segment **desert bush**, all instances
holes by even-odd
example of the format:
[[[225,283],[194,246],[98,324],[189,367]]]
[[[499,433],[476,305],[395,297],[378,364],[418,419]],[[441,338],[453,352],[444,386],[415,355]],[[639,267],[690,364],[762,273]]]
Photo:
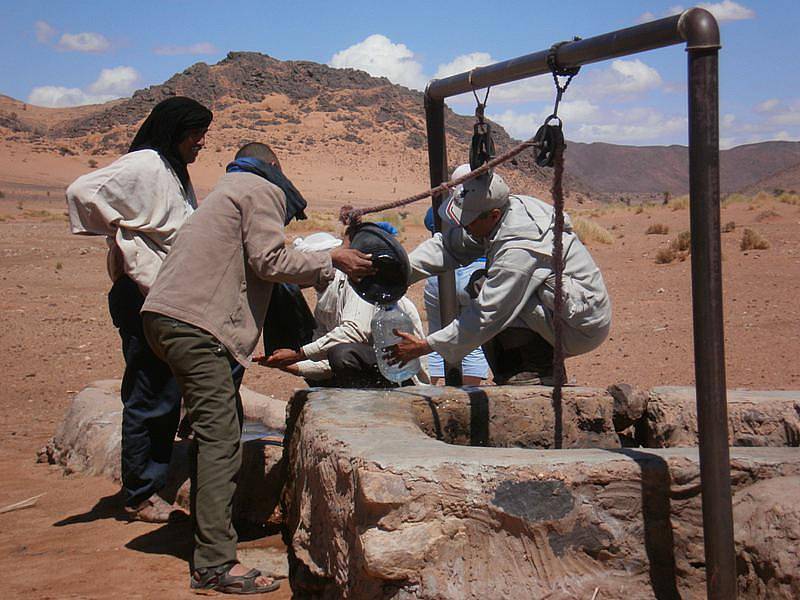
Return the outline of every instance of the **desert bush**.
[[[671,242],[671,247],[678,252],[685,252],[689,251],[691,244],[691,235],[689,231],[684,231],[679,234],[677,238]]]
[[[739,193],[734,193],[728,195],[723,199],[721,203],[723,207],[733,204],[738,203],[747,203],[751,202],[752,198]]]
[[[756,194],[752,201],[753,204],[763,204],[772,200],[772,195],[764,191],[761,191]]]
[[[56,263],[55,268],[57,270],[61,270],[63,267],[63,265],[60,261]]]
[[[612,244],[614,239],[613,235],[604,227],[590,220],[577,217],[572,220],[573,230],[580,240],[585,244],[592,242],[597,242],[605,244]]]
[[[800,205],[800,195],[793,193],[784,193],[778,198],[779,202],[791,205]]]
[[[689,195],[684,195],[674,199],[670,201],[668,205],[673,211],[684,210],[689,207]]]
[[[6,196],[4,192],[0,190],[0,199],[6,198],[4,197]]]
[[[655,262],[658,264],[667,264],[673,261],[677,258],[676,252],[670,247],[666,247],[658,250],[655,256]]]
[[[739,249],[743,251],[752,250],[761,250],[769,248],[769,244],[767,240],[756,231],[745,227]]]
[[[736,225],[734,221],[730,221],[726,223],[725,223],[721,230],[722,233],[726,233],[734,231],[736,227]]]
[[[645,232],[646,235],[665,235],[669,233],[669,226],[659,223],[655,223],[650,225]]]
[[[655,262],[659,264],[666,264],[678,260],[685,260],[690,251],[691,236],[689,231],[683,231],[664,248],[658,250],[655,257]]]
[[[761,212],[757,215],[755,221],[762,222],[774,217],[779,217],[780,215],[776,210],[768,209]]]
[[[641,205],[637,206],[635,210],[634,209],[634,214],[640,214],[644,213],[644,206],[640,204]]]

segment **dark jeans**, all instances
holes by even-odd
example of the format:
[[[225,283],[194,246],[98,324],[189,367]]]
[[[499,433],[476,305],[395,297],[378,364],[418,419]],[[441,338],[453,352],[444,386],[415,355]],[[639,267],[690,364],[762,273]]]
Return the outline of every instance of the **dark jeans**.
[[[108,296],[110,313],[114,324],[119,329],[126,366],[122,382],[121,394],[123,406],[121,456],[121,474],[126,506],[136,506],[165,486],[179,416],[181,393],[168,365],[154,355],[144,336],[140,311],[144,299],[138,287],[130,278],[124,276],[115,282]]]
[[[512,327],[503,330],[482,346],[485,355],[493,374],[494,382],[499,385],[505,384],[508,380],[523,373],[535,374],[543,378],[551,378],[553,374],[553,346],[537,333],[527,328]]]

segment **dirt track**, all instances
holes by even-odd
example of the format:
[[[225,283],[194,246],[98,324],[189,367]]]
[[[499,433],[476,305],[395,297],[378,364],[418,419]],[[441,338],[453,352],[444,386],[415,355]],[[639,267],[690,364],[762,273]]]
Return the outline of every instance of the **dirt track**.
[[[4,574],[4,596],[40,598],[192,597],[187,588],[188,530],[178,526],[162,527],[117,521],[113,497],[118,488],[106,480],[81,476],[65,477],[51,467],[35,463],[36,452],[52,434],[74,392],[95,379],[119,377],[122,369],[118,338],[108,316],[105,296],[109,285],[104,268],[104,240],[68,235],[60,188],[19,189],[6,184],[0,206],[0,367],[2,386],[0,393],[0,507],[45,492],[34,508],[0,515],[0,566]],[[612,293],[616,321],[609,341],[596,353],[567,362],[568,375],[584,385],[603,386],[622,381],[643,386],[693,383],[689,261],[656,266],[654,253],[687,226],[688,212],[658,207],[641,212],[617,210],[592,217],[618,237],[612,245],[590,244]],[[736,221],[736,230],[723,236],[726,330],[727,378],[729,387],[800,389],[800,341],[795,295],[800,286],[800,208],[775,202],[763,206],[735,205],[724,210],[722,222]],[[255,367],[244,378],[250,388],[287,398],[299,380]],[[738,248],[742,227],[752,225],[771,242],[771,249],[742,253]],[[670,226],[671,236],[643,235],[648,225],[657,222]],[[420,225],[406,225],[406,247],[425,236]],[[270,598],[289,598],[287,586]],[[421,285],[411,291],[420,308]]]

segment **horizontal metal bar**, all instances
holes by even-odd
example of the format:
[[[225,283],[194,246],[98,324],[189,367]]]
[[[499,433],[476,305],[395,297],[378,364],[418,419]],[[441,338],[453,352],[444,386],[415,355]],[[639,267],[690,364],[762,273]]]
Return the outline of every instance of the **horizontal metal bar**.
[[[560,67],[569,68],[685,42],[688,49],[719,48],[719,30],[715,19],[707,10],[699,8],[692,8],[680,14],[594,37],[565,43],[556,50],[556,62]],[[533,76],[551,73],[546,59],[550,53],[549,49],[483,67],[479,67],[468,72],[429,82],[425,94],[434,99],[442,99],[476,89],[515,81]]]

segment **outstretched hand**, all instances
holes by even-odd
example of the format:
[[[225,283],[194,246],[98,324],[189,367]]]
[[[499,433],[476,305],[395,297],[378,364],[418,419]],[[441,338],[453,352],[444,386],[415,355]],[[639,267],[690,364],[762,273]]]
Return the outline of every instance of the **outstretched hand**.
[[[286,348],[275,350],[269,357],[263,356],[254,356],[253,361],[262,366],[284,369],[288,366],[292,365],[306,358],[301,350],[297,351]]]
[[[431,352],[431,348],[427,341],[417,337],[412,334],[400,331],[396,329],[392,332],[402,339],[396,344],[383,348],[383,350],[388,357],[389,364],[397,364],[404,365],[414,359]]]
[[[334,267],[342,271],[352,280],[356,282],[377,272],[372,263],[371,255],[363,253],[358,250],[350,248],[341,247],[331,251],[331,259]]]

